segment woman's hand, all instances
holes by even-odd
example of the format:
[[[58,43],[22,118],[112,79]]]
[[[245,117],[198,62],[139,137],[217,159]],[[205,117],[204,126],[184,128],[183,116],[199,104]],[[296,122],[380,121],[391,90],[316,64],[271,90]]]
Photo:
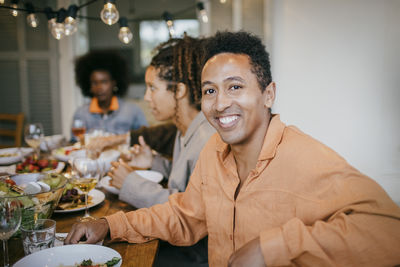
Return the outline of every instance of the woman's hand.
[[[139,144],[136,144],[132,147],[130,156],[128,158],[128,163],[132,168],[146,169],[150,168],[152,166],[153,156],[152,149],[148,146],[144,140],[143,136],[139,136],[138,141],[139,139]]]
[[[132,168],[126,163],[121,160],[118,161],[120,162],[111,162],[112,167],[111,168],[109,173],[108,171],[108,175],[112,178],[111,183],[111,185],[119,189],[121,188],[126,178],[130,173],[134,171],[134,169]]]

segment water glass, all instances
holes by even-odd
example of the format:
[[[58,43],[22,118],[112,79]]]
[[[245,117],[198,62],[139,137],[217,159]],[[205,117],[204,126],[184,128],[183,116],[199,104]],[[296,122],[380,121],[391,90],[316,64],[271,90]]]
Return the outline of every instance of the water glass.
[[[38,220],[25,223],[21,224],[21,229],[23,246],[25,254],[26,255],[45,249],[50,248],[54,246],[56,227],[56,221],[49,219],[38,219]]]

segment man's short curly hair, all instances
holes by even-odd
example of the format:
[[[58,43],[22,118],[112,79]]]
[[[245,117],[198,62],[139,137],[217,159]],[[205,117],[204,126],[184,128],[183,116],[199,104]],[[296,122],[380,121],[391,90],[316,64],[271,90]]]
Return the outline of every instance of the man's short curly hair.
[[[114,95],[123,96],[126,94],[128,87],[129,83],[128,68],[126,61],[118,54],[114,51],[110,50],[93,50],[75,60],[75,69],[76,83],[81,89],[82,95],[89,97],[93,97],[91,90],[90,74],[91,75],[93,71],[105,71],[109,73],[113,81],[114,79],[118,88],[117,92],[113,92]]]
[[[183,83],[188,87],[190,104],[200,110],[201,86],[201,72],[204,55],[204,51],[202,48],[205,39],[197,39],[186,35],[182,38],[172,38],[155,48],[156,55],[152,59],[150,66],[152,66],[159,70],[159,77],[171,83],[166,89],[176,92],[176,83]]]
[[[264,46],[260,38],[250,33],[242,31],[237,32],[217,32],[215,36],[211,37],[206,44],[205,48],[206,52],[204,63],[209,59],[214,56],[221,53],[230,53],[248,55],[252,67],[251,71],[256,75],[261,91],[264,91],[267,86],[272,82],[272,77],[270,67],[269,55]]]

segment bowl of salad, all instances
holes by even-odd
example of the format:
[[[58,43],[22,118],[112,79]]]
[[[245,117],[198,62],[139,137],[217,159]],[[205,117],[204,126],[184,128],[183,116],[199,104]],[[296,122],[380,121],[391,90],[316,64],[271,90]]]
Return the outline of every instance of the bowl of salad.
[[[14,198],[18,200],[22,209],[22,223],[38,219],[43,219],[50,218],[52,215],[54,210],[57,206],[68,180],[65,176],[55,173],[32,173],[28,174],[21,174],[12,176],[0,177],[0,198]]]

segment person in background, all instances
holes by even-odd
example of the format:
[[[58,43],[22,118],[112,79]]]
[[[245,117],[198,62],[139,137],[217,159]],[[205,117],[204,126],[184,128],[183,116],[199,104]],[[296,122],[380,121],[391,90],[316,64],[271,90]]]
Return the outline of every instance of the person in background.
[[[73,121],[78,119],[83,122],[87,133],[92,129],[99,129],[103,131],[118,134],[125,133],[143,126],[148,126],[147,121],[143,112],[138,106],[133,103],[125,101],[121,98],[127,93],[129,82],[128,70],[126,62],[123,58],[114,52],[109,50],[94,50],[76,59],[75,64],[75,71],[76,81],[83,95],[91,98],[90,103],[85,104],[77,109],[74,114]]]
[[[208,122],[200,110],[199,96],[201,64],[203,56],[202,45],[205,41],[186,36],[180,39],[172,39],[162,44],[156,49],[157,53],[153,58],[145,73],[146,91],[144,98],[149,104],[155,118],[160,121],[172,121],[178,130],[175,137],[172,161],[152,152],[152,148],[145,142],[143,137],[139,137],[139,145],[134,146],[132,157],[128,163],[112,163],[113,167],[109,175],[112,177],[112,184],[121,190],[118,198],[138,208],[150,207],[156,204],[167,202],[171,194],[185,191],[189,178],[192,173],[201,150],[215,130]],[[188,263],[184,259],[179,264],[179,253],[174,254],[168,244],[162,244],[158,259],[161,266],[167,266],[167,257],[171,259],[171,266],[207,266],[207,251],[204,239],[196,246],[189,248],[179,248],[179,250],[188,255]],[[143,169],[151,168],[162,173],[168,182],[167,189],[158,184],[143,178],[131,170],[130,166]]]
[[[276,94],[276,86],[272,79],[268,54],[259,38],[245,32],[219,32],[206,43],[206,62],[202,71],[202,112],[218,133],[210,138],[200,155],[185,192],[171,195],[167,203],[127,213],[120,212],[89,223],[75,224],[66,239],[66,243],[76,243],[85,236],[88,243],[95,243],[109,234],[112,240],[126,241],[137,243],[159,238],[180,245],[190,245],[208,234],[209,266],[394,266],[400,264],[400,209],[377,183],[351,166],[334,151],[293,126],[286,126],[280,119],[279,115],[270,113]]]

